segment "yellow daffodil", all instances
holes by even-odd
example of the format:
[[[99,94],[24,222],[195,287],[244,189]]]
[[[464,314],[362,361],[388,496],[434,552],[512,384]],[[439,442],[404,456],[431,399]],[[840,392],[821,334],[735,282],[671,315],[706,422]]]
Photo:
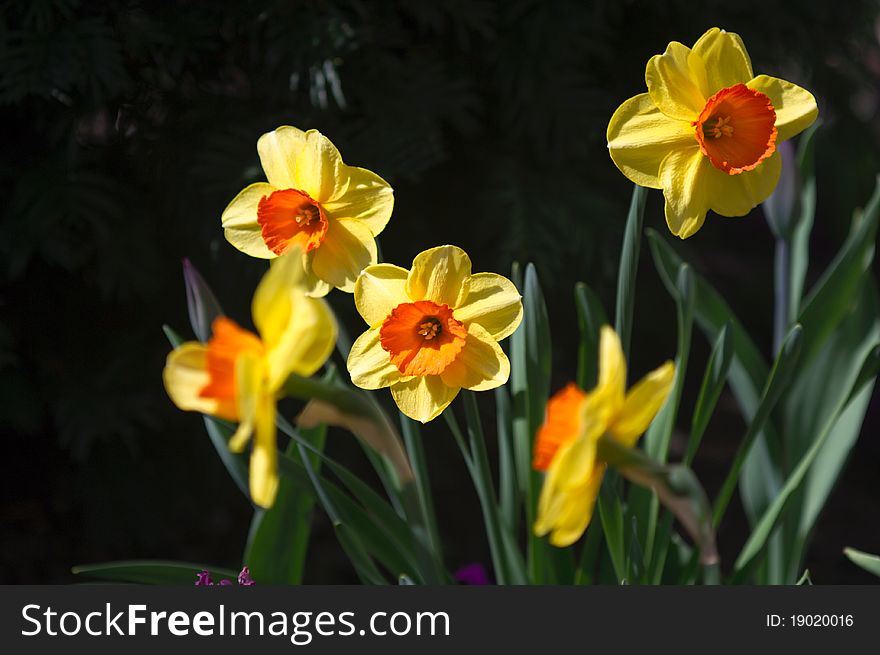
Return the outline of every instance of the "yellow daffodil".
[[[669,361],[647,375],[626,394],[626,364],[618,336],[609,326],[601,329],[599,355],[599,380],[595,389],[587,394],[572,383],[556,394],[548,403],[546,418],[536,437],[533,462],[534,469],[547,473],[540,495],[534,531],[540,537],[550,532],[550,543],[563,548],[578,540],[589,524],[606,466],[597,455],[598,440],[605,436],[631,448],[651,422],[668,396],[674,376],[674,365]]]
[[[336,323],[326,302],[305,295],[300,251],[296,250],[274,261],[257,288],[252,303],[252,315],[260,336],[240,327],[229,318],[219,317],[213,322],[211,339],[206,343],[190,342],[182,344],[169,354],[163,374],[166,389],[173,402],[181,409],[199,412],[240,423],[228,446],[234,452],[242,452],[253,433],[255,437],[250,462],[250,491],[253,502],[266,508],[273,504],[278,485],[275,407],[280,388],[290,375],[310,376],[322,366],[332,352],[336,338]]]
[[[338,150],[326,137],[316,130],[302,131],[294,127],[284,126],[259,137],[257,148],[267,181],[250,184],[233,199],[221,215],[226,239],[238,249],[254,257],[270,259],[283,254],[295,246],[301,247],[309,296],[322,297],[334,287],[350,293],[360,272],[367,266],[377,261],[375,238],[386,226],[393,210],[393,191],[386,181],[369,170],[344,164]]]
[[[464,250],[447,244],[416,255],[410,271],[387,263],[366,267],[355,285],[354,298],[358,311],[370,327],[353,345],[347,361],[353,384],[365,389],[390,388],[395,402],[404,414],[423,423],[434,419],[448,406],[462,388],[480,391],[497,387],[508,381],[510,365],[498,342],[513,333],[522,320],[522,303],[517,289],[507,278],[493,273],[471,274],[471,262]]]
[[[612,116],[606,133],[611,157],[623,174],[638,185],[664,190],[666,220],[671,232],[683,239],[699,231],[709,209],[725,217],[743,216],[772,193],[780,176],[781,160],[775,146],[812,125],[819,111],[811,93],[789,82],[765,75],[754,76],[746,48],[738,35],[712,27],[691,48],[671,41],[664,54],[651,57],[646,70],[647,91],[624,102]]]

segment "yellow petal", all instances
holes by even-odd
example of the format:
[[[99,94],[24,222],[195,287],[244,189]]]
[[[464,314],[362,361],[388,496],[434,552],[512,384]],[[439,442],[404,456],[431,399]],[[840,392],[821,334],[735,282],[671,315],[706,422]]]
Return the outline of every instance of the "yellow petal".
[[[353,384],[364,389],[377,389],[387,387],[400,381],[402,377],[397,366],[391,362],[389,353],[381,347],[379,327],[375,327],[368,330],[358,337],[352,346],[347,361],[347,365]]]
[[[707,157],[703,156],[697,146],[686,150],[675,151],[668,155],[661,166],[660,178],[664,193],[666,222],[671,232],[682,239],[688,238],[698,231],[702,225],[711,202],[710,185],[707,180],[712,171],[716,171]]]
[[[258,140],[257,147],[263,170],[270,184],[279,189],[298,189],[295,172],[297,155],[306,145],[306,133],[294,127],[288,126],[282,126],[271,132],[262,135]]]
[[[696,119],[706,103],[706,98],[700,90],[701,80],[705,78],[705,71],[699,57],[690,57],[691,49],[678,42],[670,42],[664,54],[652,56],[646,67],[646,82],[651,99],[660,110],[669,117],[685,121],[692,121]]]
[[[520,295],[514,284],[508,279],[500,275],[492,273],[478,273],[467,278],[464,297],[454,312],[456,319],[466,323],[475,323],[484,328],[497,342],[512,334],[521,323],[523,315],[523,308]]]
[[[252,309],[254,321],[266,349],[266,357],[268,364],[268,384],[271,389],[278,389],[291,373],[309,377],[324,364],[335,346],[337,327],[332,312],[323,300],[306,296],[302,283],[304,276],[300,251],[295,250],[274,261],[258,286],[253,298]]]
[[[407,294],[412,301],[429,300],[439,304],[445,304],[454,309],[459,306],[460,299],[465,295],[466,280],[471,274],[471,262],[467,254],[460,248],[450,245],[444,245],[421,252],[414,259],[406,284]]]
[[[366,225],[359,221],[348,219],[331,219],[325,239],[318,248],[312,252],[311,268],[317,277],[347,293],[353,293],[357,278],[364,269],[377,261],[377,251],[374,237]]]
[[[699,55],[705,67],[708,87],[703,91],[707,97],[724,88],[747,82],[752,79],[753,75],[750,59],[742,40],[737,34],[723,31],[716,27],[709,30],[701,36],[694,46],[693,52]]]
[[[670,360],[648,374],[631,389],[627,395],[623,406],[617,419],[610,427],[610,431],[616,440],[629,447],[633,446],[641,435],[645,432],[665,401],[672,386],[675,372],[675,365]]]
[[[332,217],[357,219],[365,223],[374,236],[378,236],[386,226],[392,214],[394,202],[393,190],[385,180],[371,171],[361,168],[348,166],[346,169],[348,176],[347,190],[338,199],[324,204],[324,208]]]
[[[577,487],[567,488],[559,485],[552,466],[548,471],[538,502],[538,515],[533,529],[538,537],[551,532],[550,542],[553,546],[562,547],[570,545],[579,539],[590,522],[605,470],[605,464],[595,464],[591,469],[584,483]]]
[[[263,376],[265,372],[264,365],[260,358],[250,353],[244,353],[237,358],[235,364],[236,388],[236,399],[239,422],[237,429],[230,439],[228,445],[231,452],[241,453],[253,433],[256,422],[259,398],[263,393]]]
[[[269,259],[277,257],[266,245],[261,234],[261,227],[257,222],[257,207],[262,197],[270,195],[276,188],[266,183],[256,183],[250,185],[243,190],[231,201],[222,214],[221,221],[226,239],[239,250],[253,257]]]
[[[392,396],[400,411],[410,418],[425,423],[434,419],[448,406],[459,392],[459,388],[446,386],[439,376],[423,376],[401,381],[391,387]]]
[[[793,137],[811,125],[818,116],[818,108],[814,96],[808,91],[790,82],[765,75],[759,75],[747,83],[748,87],[763,93],[769,97],[776,112],[777,144]]]
[[[371,326],[378,326],[383,322],[395,307],[402,303],[410,302],[405,290],[405,286],[408,273],[406,269],[390,264],[377,264],[366,267],[355,283],[354,296],[355,305],[362,318]]]
[[[468,326],[468,333],[464,347],[451,364],[440,375],[444,383],[451,387],[464,388],[476,391],[483,391],[495,388],[507,382],[510,372],[509,360],[494,338],[480,324],[472,323]]]
[[[550,537],[550,544],[557,547],[566,547],[576,542],[583,534],[590,522],[594,511],[597,496],[600,490],[605,470],[605,465],[597,465],[585,486],[571,492],[574,497],[574,501],[566,505]]]
[[[626,363],[619,336],[610,326],[605,325],[601,328],[599,348],[599,377],[597,389],[589,395],[594,396],[611,406],[609,412],[612,416],[616,415],[623,403],[626,386]]]
[[[555,484],[564,489],[572,489],[581,487],[588,481],[596,461],[597,445],[598,438],[602,435],[594,433],[584,434],[562,446],[554,458],[548,470],[548,478],[555,477]]]
[[[315,200],[321,203],[328,203],[339,199],[347,191],[349,175],[338,151],[329,139],[316,130],[310,130],[305,133],[305,142],[300,150],[296,153],[295,170],[296,188],[305,192]]]
[[[199,397],[199,393],[209,381],[209,377],[206,367],[206,346],[197,342],[187,342],[174,349],[168,356],[163,373],[163,379],[166,390],[170,398],[179,409],[190,411],[196,411],[206,414],[217,415],[218,403],[215,399]]]
[[[768,198],[775,188],[781,174],[782,161],[779,152],[775,152],[771,157],[763,162],[754,170],[735,175],[729,175],[713,167],[705,171],[705,182],[709,188],[709,199],[711,209],[720,215],[728,217],[745,216],[756,206]]]
[[[608,125],[607,134],[608,147],[612,159],[621,172],[634,183],[651,188],[661,188],[658,176],[662,160],[674,149],[693,145],[696,139],[694,129],[690,122],[670,118],[659,110],[648,93],[643,93],[626,101],[615,111]]]
[[[249,485],[251,497],[254,503],[265,508],[271,507],[275,500],[279,483],[277,457],[277,446],[275,420],[276,407],[274,399],[270,396],[264,394],[258,400],[255,418],[256,428],[254,444],[250,459]]]
[[[306,294],[311,297],[318,298],[323,298],[334,288],[330,283],[320,279],[313,271],[312,266],[315,250],[303,255],[304,280],[303,283]]]

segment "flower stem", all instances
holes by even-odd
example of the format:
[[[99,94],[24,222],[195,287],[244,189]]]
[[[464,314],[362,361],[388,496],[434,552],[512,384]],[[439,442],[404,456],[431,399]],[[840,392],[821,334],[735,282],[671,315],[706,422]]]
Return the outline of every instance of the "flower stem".
[[[790,301],[789,299],[791,279],[791,268],[790,243],[785,237],[778,237],[776,241],[775,262],[775,293],[773,353],[777,354],[788,331],[791,319],[789,312]]]

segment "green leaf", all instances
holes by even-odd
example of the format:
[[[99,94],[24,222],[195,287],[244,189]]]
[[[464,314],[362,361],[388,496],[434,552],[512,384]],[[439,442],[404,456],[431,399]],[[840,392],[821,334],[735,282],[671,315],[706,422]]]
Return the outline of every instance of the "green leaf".
[[[167,325],[163,325],[162,328],[163,332],[173,348],[177,347],[184,343],[184,339],[175,331],[171,327]]]
[[[158,560],[128,560],[88,565],[79,565],[72,568],[72,573],[102,580],[139,584],[174,585],[195,585],[198,573],[208,570],[215,581],[223,579],[237,581],[238,572],[212,565]]]
[[[516,465],[519,488],[524,500],[528,530],[528,569],[530,579],[535,583],[545,579],[550,546],[534,535],[531,529],[535,519],[537,500],[542,478],[531,466],[532,449],[534,436],[544,417],[545,406],[549,395],[551,360],[551,336],[547,312],[536,271],[530,263],[526,268],[524,279],[520,281],[519,265],[514,264],[512,277],[523,295],[524,316],[523,325],[511,336],[511,388],[513,408],[513,434]]]
[[[358,532],[363,530],[369,534],[360,534],[364,543],[381,551],[378,558],[382,561],[390,561],[389,568],[410,571],[419,571],[419,561],[415,551],[415,537],[411,528],[382,497],[349,470],[316,448],[285,421],[279,421],[279,428],[296,442],[297,446],[320,460],[341,482],[351,493],[351,497],[320,474],[310,475],[302,463],[284,454],[279,461],[279,467],[282,473],[290,476],[295,483],[308,489],[314,488],[331,520],[347,522],[352,530]],[[383,550],[394,549],[393,556]],[[425,577],[419,574],[418,579],[423,582]]]
[[[415,477],[413,484],[416,494],[419,508],[418,517],[419,523],[425,524],[417,526],[425,532],[421,539],[430,554],[430,558],[438,563],[442,562],[442,544],[438,529],[426,459],[423,445],[421,432],[417,423],[400,412],[400,421],[405,445]]]
[[[880,577],[880,556],[871,554],[848,547],[844,549],[844,554],[855,564],[866,571]]]
[[[726,381],[733,358],[733,350],[730,325],[728,323],[720,332],[715,342],[707,364],[691,423],[691,428],[684,463],[688,465],[692,463],[706,430]]]
[[[811,466],[824,445],[838,419],[848,406],[874,379],[880,369],[880,345],[877,345],[865,358],[860,372],[846,397],[820,432],[810,448],[800,460],[771,504],[760,519],[736,561],[735,566],[737,574],[742,575],[761,551],[783,512],[789,499],[804,480]]]
[[[689,357],[694,316],[694,275],[689,265],[682,263],[677,274],[674,298],[676,302],[677,316],[677,352],[675,360],[675,372],[672,388],[664,404],[648,428],[645,438],[645,450],[649,457],[661,462],[666,461],[683,389]],[[658,551],[655,557],[655,542],[659,512],[659,498],[643,488],[633,487],[630,494],[632,511],[638,517],[641,534],[645,544],[645,553],[653,575],[660,575],[657,568],[662,569],[668,546],[669,531],[665,529],[661,531],[662,542],[656,544]]]
[[[208,435],[228,473],[245,496],[250,499],[248,476],[248,453],[234,453],[228,448],[228,443],[235,431],[235,427],[230,422],[203,414],[204,422]]]
[[[644,213],[648,190],[635,184],[633,191],[624,234],[619,268],[615,315],[615,329],[620,337],[625,355],[629,355],[629,350],[635,301],[636,281]]]
[[[710,342],[714,342],[724,327],[729,324],[733,350],[733,358],[729,371],[728,380],[747,422],[751,422],[758,408],[761,391],[768,374],[768,368],[759,351],[727,303],[702,277],[697,275],[695,279],[695,320]],[[779,443],[779,438],[771,422],[766,422],[743,468],[741,492],[745,508],[750,521],[756,520],[774,498],[781,484],[779,474],[767,448],[766,442]],[[646,232],[656,267],[661,279],[674,298],[676,294],[675,276],[682,260],[660,234],[649,228]]]
[[[865,272],[869,269],[873,260],[880,212],[880,178],[874,192],[863,213],[857,217],[846,241],[819,281],[814,287],[805,301],[798,320],[804,327],[804,364],[808,363],[821,347],[831,333],[849,311],[863,281]]]
[[[502,522],[485,444],[485,439],[474,392],[463,389],[462,394],[465,408],[471,465],[470,472],[479,496],[497,580],[499,584],[524,584],[528,583],[525,564],[507,525]]]
[[[594,387],[598,377],[598,348],[601,326],[608,324],[608,319],[597,294],[584,283],[580,282],[575,285],[575,303],[580,337],[578,353],[577,383],[580,388],[586,390]]]
[[[275,502],[270,509],[257,509],[252,520],[245,555],[245,560],[255,581],[276,584],[300,584],[302,580],[310,533],[312,512],[314,505],[314,494],[297,488],[286,476],[281,476]],[[327,431],[324,425],[302,434],[303,438],[319,450],[323,449]],[[294,441],[287,447],[287,455],[293,458],[300,457]]]
[[[815,135],[819,125],[818,121],[799,138],[798,157],[800,176],[800,215],[796,223],[790,242],[790,249],[789,307],[788,316],[793,317],[800,313],[800,306],[809,263],[809,241],[814,221],[816,204],[816,185],[814,159]]]
[[[801,351],[802,328],[796,324],[789,332],[782,344],[779,353],[768,378],[757,409],[738,448],[728,474],[716,498],[713,515],[715,527],[720,524],[734,490],[738,484],[741,469],[752,447],[770,416],[771,412],[784,392],[791,385]]]
[[[874,281],[868,278],[851,310],[823,345],[822,349],[808,366],[801,370],[788,396],[785,408],[786,446],[792,458],[800,457],[809,448],[818,426],[822,426],[844,399],[849,389],[858,382],[856,378],[862,370],[861,364],[874,346],[880,341],[880,306]],[[873,385],[869,384],[850,405],[832,429],[832,434],[820,452],[804,483],[803,497],[798,499],[799,504],[798,539],[805,540],[812,529],[860,433]]]
[[[502,385],[494,390],[496,413],[496,424],[498,447],[499,471],[499,488],[500,510],[502,519],[511,531],[516,532],[518,528],[521,503],[516,476],[515,454],[512,427],[512,413],[510,396],[506,385]]]
[[[627,581],[628,570],[625,553],[624,518],[621,500],[615,492],[614,486],[606,476],[601,486],[598,501],[600,519],[608,550],[614,570],[616,582],[622,584]]]

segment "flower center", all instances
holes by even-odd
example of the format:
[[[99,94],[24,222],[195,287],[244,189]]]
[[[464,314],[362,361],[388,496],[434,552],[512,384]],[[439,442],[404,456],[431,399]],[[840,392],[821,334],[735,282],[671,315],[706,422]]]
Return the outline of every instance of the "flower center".
[[[769,98],[764,94],[748,88],[742,83],[719,91],[708,100],[698,119],[694,123],[696,136],[702,152],[716,168],[732,175],[752,170],[774,153],[777,135],[775,110]]]
[[[424,338],[425,342],[435,338],[438,334],[442,333],[442,327],[438,318],[434,317],[429,317],[426,321],[420,324],[417,333]]]
[[[262,342],[255,334],[238,326],[233,320],[220,316],[212,323],[212,337],[207,343],[206,366],[210,381],[198,392],[201,398],[212,398],[219,401],[218,416],[230,420],[238,420],[237,397],[236,360],[243,353],[248,352],[262,356],[264,349]]]
[[[399,305],[387,316],[380,329],[380,342],[383,349],[390,354],[390,359],[402,374],[412,376],[439,375],[452,363],[464,347],[467,331],[464,325],[454,318],[452,310],[446,305],[423,300]]]
[[[257,221],[261,228],[262,237],[267,247],[275,254],[282,255],[293,245],[299,245],[306,253],[320,246],[328,230],[328,220],[323,208],[306,193],[294,189],[276,190],[260,199],[257,210]]]

